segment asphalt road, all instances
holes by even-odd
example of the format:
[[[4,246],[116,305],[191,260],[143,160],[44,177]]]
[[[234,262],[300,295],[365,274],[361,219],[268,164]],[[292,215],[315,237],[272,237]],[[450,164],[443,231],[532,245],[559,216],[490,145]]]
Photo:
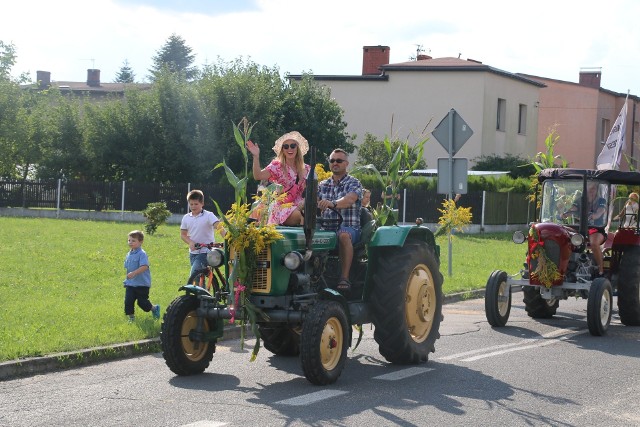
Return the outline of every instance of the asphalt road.
[[[324,426],[416,426],[439,425],[490,426],[640,426],[640,328],[620,325],[616,311],[607,336],[594,338],[587,332],[585,300],[561,301],[557,317],[538,322],[527,317],[517,293],[509,322],[505,328],[492,329],[484,318],[484,300],[478,299],[445,305],[440,339],[428,363],[416,366],[391,366],[379,354],[371,330],[367,325],[363,342],[349,353],[346,367],[337,383],[327,387],[312,386],[302,375],[298,358],[275,357],[263,348],[255,362],[248,362],[253,340],[246,341],[243,350],[239,340],[221,342],[211,365],[204,374],[192,377],[178,377],[168,370],[161,355],[157,353],[84,367],[0,382],[0,426],[7,426],[226,426],[296,426],[301,425]]]

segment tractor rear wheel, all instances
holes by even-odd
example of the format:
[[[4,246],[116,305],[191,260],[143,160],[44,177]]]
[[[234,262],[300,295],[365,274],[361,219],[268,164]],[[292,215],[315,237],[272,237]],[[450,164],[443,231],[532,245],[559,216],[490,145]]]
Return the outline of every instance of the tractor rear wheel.
[[[284,326],[273,326],[259,325],[260,336],[266,349],[275,355],[280,356],[296,356],[300,354],[299,345],[300,337],[295,331],[288,327]]]
[[[624,251],[620,264],[617,283],[618,293],[618,309],[621,323],[628,326],[640,326],[640,248],[636,247]]]
[[[345,364],[348,345],[350,341],[350,330],[345,311],[342,305],[336,301],[324,300],[318,300],[311,308],[306,317],[300,339],[300,358],[303,371],[307,379],[312,383],[318,385],[325,385],[334,383],[340,376]]]
[[[174,300],[167,309],[161,328],[161,344],[163,356],[167,365],[175,374],[183,376],[202,373],[209,365],[215,350],[215,342],[203,341],[194,341],[190,335],[197,328],[198,320],[196,310],[199,306],[199,301],[196,297],[189,295],[182,295]],[[202,332],[206,334],[210,331],[215,329],[215,320],[204,318]]]
[[[530,317],[537,319],[545,319],[550,318],[556,314],[557,309],[559,306],[559,300],[555,298],[545,299],[540,295],[539,287],[535,286],[523,286],[523,292],[524,296],[523,301],[525,304],[525,310]]]
[[[429,353],[435,351],[435,341],[440,337],[439,329],[442,318],[442,307],[443,301],[442,286],[443,278],[439,270],[439,265],[431,248],[423,242],[408,238],[404,246],[384,253],[378,259],[379,266],[373,276],[374,284],[371,296],[372,320],[375,328],[373,337],[379,346],[380,353],[387,361],[397,364],[413,364],[427,361]]]

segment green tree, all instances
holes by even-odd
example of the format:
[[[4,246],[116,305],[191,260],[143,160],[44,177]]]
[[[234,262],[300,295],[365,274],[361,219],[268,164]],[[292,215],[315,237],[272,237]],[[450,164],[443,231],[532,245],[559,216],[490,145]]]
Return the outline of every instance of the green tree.
[[[314,81],[311,74],[307,74],[299,81],[293,82],[285,88],[282,116],[283,117],[282,130],[286,131],[297,130],[308,139],[311,145],[317,148],[317,156],[318,162],[328,158],[329,154],[336,148],[342,148],[348,153],[353,153],[356,147],[353,141],[355,137],[350,136],[345,129],[347,125],[343,117],[343,110],[335,100],[331,98],[330,90]]]
[[[151,74],[150,79],[154,82],[159,74],[165,69],[170,72],[182,75],[187,80],[192,80],[196,78],[198,74],[197,68],[192,66],[196,56],[192,52],[192,48],[188,46],[183,38],[173,33],[167,40],[163,46],[158,50],[153,58],[153,67],[149,70]]]
[[[36,167],[36,176],[41,179],[55,179],[59,178],[76,179],[86,179],[90,174],[91,168],[85,146],[80,117],[80,101],[74,96],[63,96],[57,89],[53,88],[46,91],[47,98],[38,112],[37,125],[43,132],[40,148],[42,155]]]
[[[355,163],[356,166],[374,165],[378,171],[386,171],[387,164],[389,165],[393,155],[396,151],[404,142],[396,139],[391,141],[380,140],[370,133],[366,133],[364,141],[358,148],[358,158]],[[417,159],[418,151],[412,151],[409,156],[406,162],[412,164],[416,163],[415,169],[425,169],[428,165],[423,158]],[[390,144],[391,149],[389,152],[385,146],[386,143]]]
[[[211,133],[207,142],[212,150],[210,160],[212,165],[225,161],[230,168],[235,171],[242,170],[244,163],[241,153],[234,141],[233,126],[244,117],[256,124],[251,134],[251,139],[261,146],[261,164],[264,165],[273,158],[274,153],[271,149],[275,140],[283,133],[282,116],[283,82],[278,69],[259,65],[249,60],[237,59],[230,62],[219,60],[216,64],[210,65],[204,69],[198,91],[204,105],[204,114],[206,122],[210,124]],[[216,172],[220,180],[224,178],[221,170]]]
[[[135,83],[135,75],[132,69],[129,64],[128,60],[125,60],[122,65],[120,69],[116,75],[114,82],[119,83]]]
[[[10,74],[12,68],[15,64],[17,58],[15,46],[12,44],[6,44],[0,40],[0,80],[5,81],[11,80]]]

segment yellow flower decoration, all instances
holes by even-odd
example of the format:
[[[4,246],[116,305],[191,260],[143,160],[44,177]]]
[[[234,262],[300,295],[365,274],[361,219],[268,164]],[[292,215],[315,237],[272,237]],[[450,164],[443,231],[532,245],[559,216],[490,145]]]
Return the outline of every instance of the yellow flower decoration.
[[[451,235],[454,230],[464,231],[464,228],[470,224],[472,219],[471,208],[456,207],[456,202],[452,199],[445,199],[442,204],[443,208],[437,210],[442,214],[438,222],[440,226],[436,233],[438,235],[444,233]]]
[[[331,171],[325,171],[322,165],[323,164],[317,163],[315,167],[315,171],[319,182],[329,178],[333,175]]]

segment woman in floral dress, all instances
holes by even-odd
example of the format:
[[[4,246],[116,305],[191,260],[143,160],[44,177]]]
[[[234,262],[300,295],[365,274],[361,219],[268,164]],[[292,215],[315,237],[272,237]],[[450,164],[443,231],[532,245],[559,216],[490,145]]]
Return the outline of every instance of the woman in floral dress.
[[[270,206],[270,211],[268,219],[268,224],[274,224],[292,226],[297,226],[303,224],[303,216],[301,210],[304,201],[303,196],[307,175],[310,169],[309,165],[304,163],[303,157],[309,150],[308,142],[297,130],[285,134],[276,140],[273,149],[276,155],[269,165],[262,169],[259,162],[259,156],[260,150],[257,144],[247,141],[247,148],[253,157],[252,169],[255,180],[267,180],[280,186],[282,192],[287,194],[284,198],[280,198]]]

